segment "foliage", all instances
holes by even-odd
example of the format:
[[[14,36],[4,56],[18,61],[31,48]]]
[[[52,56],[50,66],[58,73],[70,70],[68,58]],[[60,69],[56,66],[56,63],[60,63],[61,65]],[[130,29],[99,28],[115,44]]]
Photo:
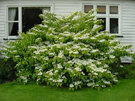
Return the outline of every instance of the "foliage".
[[[130,64],[125,64],[123,65],[125,66],[121,67],[119,75],[120,78],[133,79],[135,79],[135,61],[134,61]]]
[[[22,33],[20,37],[19,36],[20,40],[16,40],[15,42],[9,42],[5,48],[5,54],[8,58],[12,58],[17,63],[15,67],[17,71],[18,80],[22,81],[26,83],[30,80],[35,80],[38,84],[42,83],[46,83],[52,86],[67,86],[72,90],[80,88],[86,86],[99,89],[105,87],[110,86],[118,81],[116,75],[112,71],[113,66],[119,67],[121,63],[121,57],[126,56],[130,56],[132,53],[129,45],[122,46],[119,41],[115,40],[115,36],[108,33],[109,32],[101,31],[102,27],[100,24],[104,21],[98,20],[93,16],[93,10],[87,14],[80,12],[76,12],[68,16],[59,18],[54,14],[47,12],[43,12],[45,13],[39,16],[43,19],[42,24],[38,25],[31,29],[26,33]]]
[[[16,78],[15,71],[17,70],[14,69],[15,63],[11,60],[13,59],[5,59],[7,60],[3,59],[0,59],[0,83],[2,83],[6,81],[10,81],[15,79]]]

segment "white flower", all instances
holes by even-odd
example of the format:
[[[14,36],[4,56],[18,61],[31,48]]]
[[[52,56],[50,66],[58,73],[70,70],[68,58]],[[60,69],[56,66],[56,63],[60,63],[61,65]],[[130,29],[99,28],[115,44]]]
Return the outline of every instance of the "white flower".
[[[85,75],[84,72],[81,72],[82,75]]]
[[[32,53],[39,54],[40,54],[40,51],[35,51]]]
[[[32,48],[37,49],[39,47],[33,46],[28,46],[28,48]]]
[[[104,39],[100,40],[98,41],[100,42],[104,42],[106,40]]]
[[[102,72],[102,73],[106,71],[106,69],[101,68],[97,68],[93,70],[97,72]]]
[[[8,59],[10,57],[7,56],[3,56]]]
[[[120,65],[121,69],[123,66],[124,65]]]
[[[93,83],[87,83],[88,88],[89,87],[93,85]]]
[[[83,71],[78,67],[76,67],[75,70],[78,71]]]
[[[64,80],[60,79],[59,78],[58,82],[62,82]]]
[[[60,51],[58,55],[59,58],[63,58],[64,56],[64,52],[62,51]]]
[[[56,54],[54,53],[49,53],[50,56],[54,56]]]
[[[91,52],[94,53],[99,51],[97,49],[93,49]]]
[[[97,38],[93,37],[91,37],[92,40],[93,38],[93,40]]]
[[[100,63],[102,62],[97,62],[98,65],[102,64]]]
[[[78,81],[74,83],[74,85],[78,85],[82,83],[81,81]]]
[[[27,77],[21,76],[19,77],[24,80],[25,79],[27,79]]]
[[[54,79],[50,78],[47,80],[51,81]]]
[[[99,85],[100,84],[96,84],[95,86],[94,84],[94,87],[98,87]]]
[[[37,74],[39,76],[43,74],[44,73],[40,72]]]
[[[54,74],[51,72],[49,72],[49,75],[52,76]]]
[[[37,83],[40,79],[39,77],[37,80]]]
[[[31,56],[35,59],[38,57],[35,56]]]
[[[22,78],[23,82],[27,83],[28,79],[27,81],[27,77],[21,76],[20,77],[21,80]]]
[[[102,88],[105,88],[107,86],[103,85],[102,84]]]
[[[72,84],[70,84],[69,87],[72,88],[75,86]]]
[[[114,59],[115,57],[116,56],[110,55],[110,58]]]
[[[65,79],[67,77],[63,76],[62,79]]]
[[[17,58],[21,56],[17,55],[15,57]]]
[[[43,52],[47,51],[47,49],[40,49],[39,52]]]
[[[106,63],[104,66],[105,68],[109,67]]]
[[[36,35],[36,34],[32,32],[30,32],[26,34],[35,35]]]
[[[108,81],[104,81],[102,82],[108,85],[112,84]]]
[[[134,54],[135,52],[133,51],[131,51],[130,54]]]
[[[98,73],[93,73],[94,75],[98,75]]]
[[[68,71],[72,71],[72,69],[71,68],[67,68]]]
[[[44,60],[49,60],[49,58],[48,57],[44,57]]]
[[[57,73],[59,71],[57,70],[53,73]]]
[[[73,54],[79,54],[79,52],[77,51],[71,51],[68,53]]]
[[[18,51],[16,50],[11,51],[16,53]]]
[[[114,82],[118,82],[118,80],[117,79],[113,79]]]
[[[57,68],[62,69],[63,68],[61,64],[57,64]]]

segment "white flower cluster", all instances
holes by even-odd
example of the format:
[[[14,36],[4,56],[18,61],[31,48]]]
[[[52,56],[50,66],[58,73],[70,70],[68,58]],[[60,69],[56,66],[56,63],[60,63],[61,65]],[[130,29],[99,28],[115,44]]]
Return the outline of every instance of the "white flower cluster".
[[[59,58],[64,58],[64,52],[62,51],[60,51],[58,55]]]
[[[61,64],[57,64],[57,68],[62,69],[63,68]]]
[[[79,72],[80,71],[82,71],[82,69],[78,67],[76,67],[75,70]]]
[[[42,71],[42,67],[37,64],[35,64],[35,69],[37,72],[38,77],[39,76],[43,75]]]
[[[20,76],[20,79],[23,80],[24,83],[27,83],[28,80],[27,77],[23,76]]]

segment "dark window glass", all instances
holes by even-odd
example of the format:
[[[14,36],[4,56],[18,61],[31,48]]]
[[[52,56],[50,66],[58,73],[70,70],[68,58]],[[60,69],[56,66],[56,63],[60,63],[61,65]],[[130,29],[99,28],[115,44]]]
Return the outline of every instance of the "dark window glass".
[[[97,6],[97,11],[98,9],[97,14],[106,14],[106,6]]]
[[[93,5],[85,5],[84,8],[84,12],[87,13],[91,10],[93,9]]]
[[[118,18],[110,18],[110,33],[118,33]]]
[[[29,30],[31,28],[35,26],[33,25],[40,24],[42,21],[42,19],[40,19],[39,15],[43,13],[43,10],[46,8],[40,7],[25,7],[23,8],[22,9],[22,31],[25,32]],[[47,9],[48,11],[49,6]]]
[[[118,14],[118,6],[110,6],[110,14]]]
[[[106,18],[97,18],[104,21],[103,22],[102,24],[101,24],[103,28],[99,31],[103,31],[106,30]]]
[[[8,29],[9,33],[10,36],[14,36],[18,35],[18,23],[13,22],[9,22],[9,31]]]

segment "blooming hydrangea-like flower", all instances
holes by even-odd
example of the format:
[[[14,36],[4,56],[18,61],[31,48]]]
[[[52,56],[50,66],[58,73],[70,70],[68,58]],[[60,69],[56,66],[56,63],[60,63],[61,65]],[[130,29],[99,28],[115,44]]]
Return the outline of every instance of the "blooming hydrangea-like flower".
[[[69,87],[72,88],[75,86],[72,84],[70,84]]]

